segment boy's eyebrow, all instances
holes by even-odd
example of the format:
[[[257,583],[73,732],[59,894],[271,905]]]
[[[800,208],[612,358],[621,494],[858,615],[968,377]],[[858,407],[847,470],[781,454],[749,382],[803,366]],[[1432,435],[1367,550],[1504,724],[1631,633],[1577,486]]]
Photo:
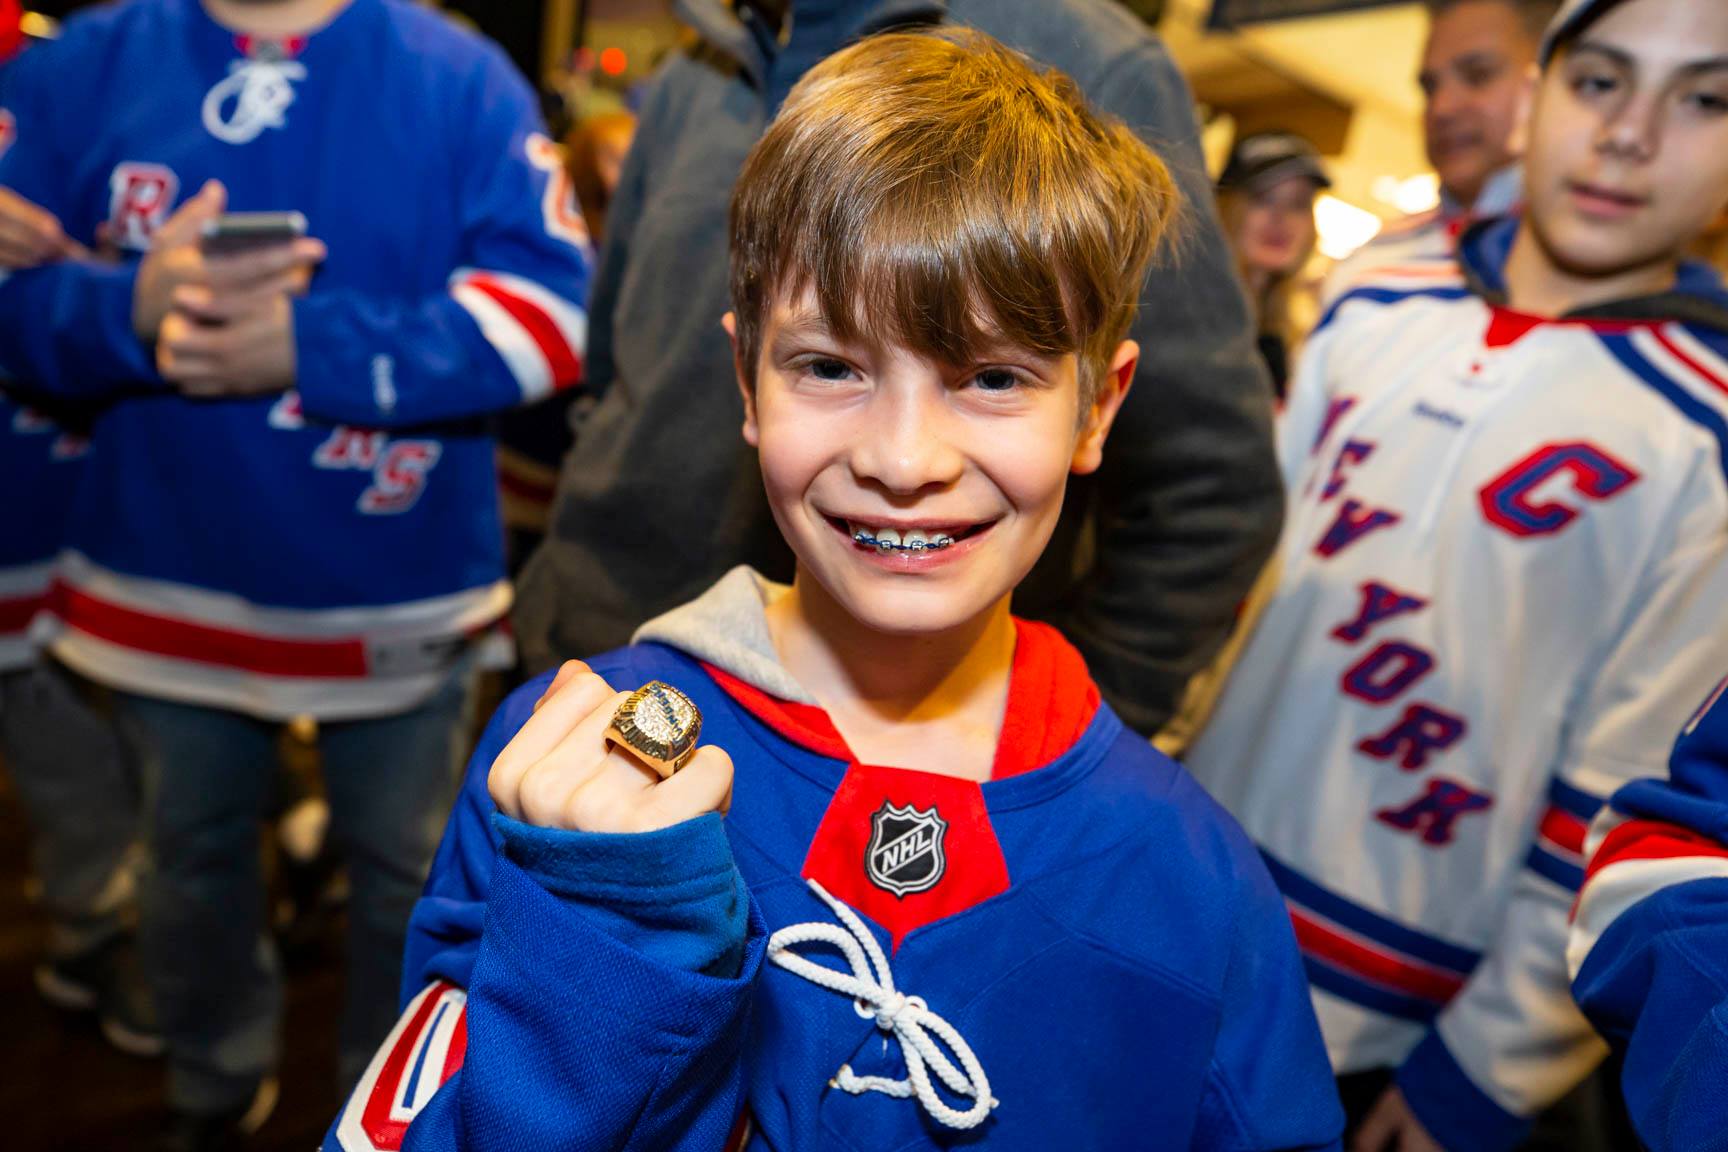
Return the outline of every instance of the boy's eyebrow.
[[[1571,53],[1591,52],[1607,58],[1618,66],[1629,70],[1635,68],[1637,62],[1631,54],[1612,45],[1597,41],[1581,40],[1572,46]]]
[[[1701,73],[1728,70],[1728,56],[1718,56],[1697,61],[1689,62],[1678,70],[1683,74],[1691,75]]]
[[[812,336],[832,336],[832,329],[825,316],[818,311],[805,309],[792,313],[776,325],[776,336],[786,335],[807,337]]]
[[[1608,58],[1612,62],[1629,70],[1635,68],[1637,62],[1630,54],[1611,45],[1595,41],[1582,40],[1573,46],[1573,52],[1592,52]],[[1690,75],[1728,69],[1728,56],[1716,56],[1687,62],[1677,67],[1676,72],[1683,75]]]

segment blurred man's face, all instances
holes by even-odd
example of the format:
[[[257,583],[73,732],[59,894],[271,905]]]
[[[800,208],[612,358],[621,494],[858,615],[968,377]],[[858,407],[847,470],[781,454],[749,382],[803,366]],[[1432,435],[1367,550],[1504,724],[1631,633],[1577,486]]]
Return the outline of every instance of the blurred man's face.
[[[1511,5],[1498,0],[1466,0],[1434,18],[1418,79],[1426,97],[1424,124],[1426,151],[1446,191],[1467,208],[1475,202],[1490,175],[1514,159],[1513,138],[1529,83],[1529,71],[1538,49]]]

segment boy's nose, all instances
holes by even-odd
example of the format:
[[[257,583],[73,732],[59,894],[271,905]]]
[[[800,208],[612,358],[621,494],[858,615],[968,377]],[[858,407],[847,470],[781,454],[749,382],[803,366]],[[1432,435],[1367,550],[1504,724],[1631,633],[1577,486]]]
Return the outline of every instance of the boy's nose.
[[[958,480],[964,468],[964,455],[954,443],[951,415],[944,404],[915,396],[897,396],[890,390],[878,395],[856,430],[851,460],[853,473],[863,482],[873,482],[894,493],[909,496],[924,489],[949,485]]]
[[[1611,110],[1604,120],[1597,139],[1597,149],[1634,162],[1648,161],[1659,150],[1663,101],[1660,93],[1631,92]]]

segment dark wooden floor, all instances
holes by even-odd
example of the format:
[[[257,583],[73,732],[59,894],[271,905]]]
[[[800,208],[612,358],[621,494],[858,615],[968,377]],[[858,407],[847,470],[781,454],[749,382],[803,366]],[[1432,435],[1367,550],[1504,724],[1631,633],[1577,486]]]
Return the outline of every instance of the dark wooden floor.
[[[0,1134],[0,1148],[8,1152],[116,1152],[147,1148],[163,1124],[162,1064],[125,1057],[108,1046],[88,1019],[63,1017],[36,997],[31,975],[43,938],[43,921],[27,901],[24,834],[15,793],[0,769]],[[336,1110],[335,1025],[340,1006],[339,924],[332,924],[308,953],[290,964],[281,1104],[250,1148],[263,1152],[312,1152],[318,1145]]]

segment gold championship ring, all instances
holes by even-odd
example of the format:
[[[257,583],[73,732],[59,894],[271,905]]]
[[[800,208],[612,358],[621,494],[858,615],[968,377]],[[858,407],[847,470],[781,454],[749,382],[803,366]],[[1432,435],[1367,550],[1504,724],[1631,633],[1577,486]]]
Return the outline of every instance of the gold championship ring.
[[[625,748],[653,769],[664,780],[686,764],[695,751],[701,728],[701,712],[688,697],[666,683],[657,680],[650,682],[631,694],[615,713],[605,735],[607,739]]]

